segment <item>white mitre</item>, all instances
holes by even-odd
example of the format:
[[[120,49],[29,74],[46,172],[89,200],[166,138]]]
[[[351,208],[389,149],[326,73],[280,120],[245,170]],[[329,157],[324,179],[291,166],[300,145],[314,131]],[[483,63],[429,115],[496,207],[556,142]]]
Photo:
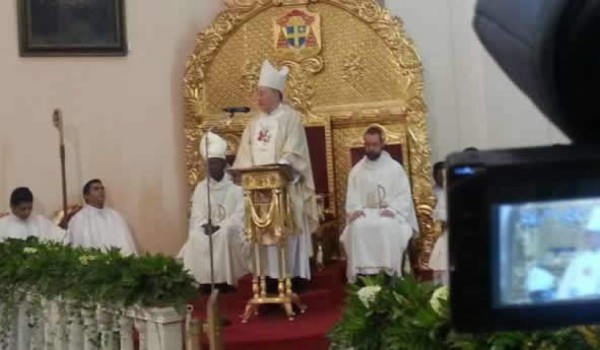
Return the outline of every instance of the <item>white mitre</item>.
[[[279,91],[283,93],[285,89],[286,84],[289,71],[288,67],[284,66],[281,70],[277,70],[268,60],[265,60],[262,66],[258,86],[271,88]]]
[[[600,207],[595,207],[592,211],[588,222],[586,228],[587,231],[593,231],[600,232]]]
[[[200,153],[203,158],[207,158],[206,151],[206,143],[208,137],[208,158],[217,158],[226,159],[227,144],[226,140],[225,140],[216,134],[209,132],[202,138],[200,145]]]

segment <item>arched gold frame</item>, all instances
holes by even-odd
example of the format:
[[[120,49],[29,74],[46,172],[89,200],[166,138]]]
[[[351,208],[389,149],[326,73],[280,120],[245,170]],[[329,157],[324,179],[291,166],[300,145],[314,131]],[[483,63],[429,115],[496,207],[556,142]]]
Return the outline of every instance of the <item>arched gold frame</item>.
[[[218,16],[210,27],[197,35],[195,48],[187,61],[184,80],[186,154],[189,186],[193,187],[203,176],[203,168],[198,155],[198,142],[206,127],[215,127],[227,135],[230,146],[239,142],[238,136],[250,116],[245,115],[224,127],[220,115],[209,108],[207,93],[207,75],[214,58],[230,37],[247,22],[269,9],[280,7],[308,7],[317,4],[327,4],[345,11],[369,26],[393,53],[393,64],[402,75],[403,91],[390,103],[364,104],[333,107],[312,106],[313,90],[307,80],[323,70],[324,63],[321,57],[313,57],[300,61],[275,61],[279,65],[287,65],[292,70],[286,93],[289,102],[304,114],[306,124],[326,125],[333,134],[333,154],[336,154],[336,129],[350,125],[354,127],[340,131],[345,139],[359,140],[366,125],[377,123],[393,134],[389,126],[402,121],[403,125],[400,133],[408,152],[406,167],[412,183],[413,195],[421,230],[419,265],[425,267],[434,239],[433,210],[434,200],[431,181],[430,150],[426,120],[426,106],[423,95],[423,81],[422,66],[413,42],[405,36],[401,20],[392,16],[374,0],[226,0],[227,9]],[[345,81],[351,84],[361,77],[360,54],[352,53],[341,62]],[[248,62],[242,71],[247,89],[251,90],[258,74],[257,64]],[[345,189],[344,176],[335,179],[338,192]],[[328,168],[332,174],[334,165],[332,159],[327,159]],[[344,163],[336,157],[336,162]]]

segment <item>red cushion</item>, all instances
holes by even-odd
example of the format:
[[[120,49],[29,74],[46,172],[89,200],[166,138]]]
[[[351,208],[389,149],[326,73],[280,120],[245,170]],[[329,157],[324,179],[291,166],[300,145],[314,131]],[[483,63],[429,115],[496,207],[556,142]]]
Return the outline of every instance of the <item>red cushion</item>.
[[[305,128],[309,149],[312,168],[316,191],[317,194],[330,194],[327,165],[326,132],[324,126],[310,126]]]

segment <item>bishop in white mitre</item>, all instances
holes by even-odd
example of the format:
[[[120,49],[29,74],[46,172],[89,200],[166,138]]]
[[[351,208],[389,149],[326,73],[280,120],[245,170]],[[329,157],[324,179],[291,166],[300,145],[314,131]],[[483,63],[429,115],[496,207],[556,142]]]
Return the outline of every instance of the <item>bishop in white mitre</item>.
[[[234,168],[248,168],[256,166],[280,163],[290,165],[295,173],[293,182],[288,188],[297,231],[295,235],[291,235],[288,240],[287,253],[287,270],[290,277],[300,277],[306,279],[310,279],[309,259],[312,254],[311,234],[318,228],[318,215],[313,178],[308,145],[301,114],[283,102],[283,94],[287,79],[288,67],[278,70],[265,60],[262,67],[257,92],[257,104],[260,112],[245,128],[239,147]],[[278,249],[274,246],[268,246],[265,253],[266,259],[266,269],[265,274],[272,278],[279,278]]]
[[[25,239],[29,237],[35,237],[41,240],[50,241],[61,242],[65,235],[65,231],[45,217],[41,215],[32,213],[34,197],[30,189],[23,187],[18,187],[11,193],[10,202],[11,213],[5,216],[0,219],[0,241],[10,238],[15,239]]]
[[[84,207],[72,217],[68,224],[67,235],[65,243],[70,244],[76,247],[95,248],[103,250],[107,250],[113,248],[118,248],[125,255],[137,255],[137,250],[134,238],[127,224],[121,215],[114,209],[105,206],[106,193],[103,183],[99,179],[94,179],[87,182],[83,188],[83,192],[85,203]]]
[[[595,207],[592,212],[586,226],[586,249],[576,254],[569,264],[559,284],[557,295],[557,299],[573,299],[595,297],[600,297],[600,207]]]
[[[210,195],[212,228],[208,222],[209,214],[206,179],[198,183],[193,194],[188,239],[179,254],[179,258],[183,260],[184,267],[189,270],[200,284],[211,284],[209,235],[212,235],[213,247],[214,283],[219,284],[224,283],[235,286],[240,277],[249,272],[250,254],[249,244],[245,238],[244,229],[244,202],[242,188],[234,184],[229,174],[225,172],[227,165],[226,156],[227,142],[216,134],[210,132],[201,140],[200,151],[201,155],[207,159],[207,165],[210,184]],[[208,148],[205,147],[208,137]]]
[[[382,271],[390,275],[402,273],[402,260],[410,239],[419,230],[412,198],[409,180],[401,164],[396,161],[384,150],[384,136],[381,128],[371,127],[364,133],[365,155],[352,169],[349,175],[346,202],[347,224],[340,238],[347,255],[347,277],[350,282],[355,282],[357,275],[373,275]]]

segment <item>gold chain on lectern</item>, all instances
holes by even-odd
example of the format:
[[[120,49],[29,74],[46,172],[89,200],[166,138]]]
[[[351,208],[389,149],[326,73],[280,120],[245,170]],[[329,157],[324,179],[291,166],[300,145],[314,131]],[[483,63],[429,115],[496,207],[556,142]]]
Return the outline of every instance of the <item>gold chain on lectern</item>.
[[[256,206],[250,197],[249,199],[251,210],[251,214],[254,225],[260,228],[266,228],[272,224],[274,218],[273,214],[276,207],[279,207],[277,195],[273,195],[273,199],[271,201],[268,212],[263,216],[257,213]]]

